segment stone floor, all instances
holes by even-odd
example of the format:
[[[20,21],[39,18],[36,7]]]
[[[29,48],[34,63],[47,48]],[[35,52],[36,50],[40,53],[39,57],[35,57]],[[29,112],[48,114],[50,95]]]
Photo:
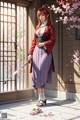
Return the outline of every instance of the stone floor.
[[[42,111],[43,112],[36,115],[30,115],[30,113],[32,110],[32,109],[36,107],[36,104],[37,100],[35,99],[30,99],[18,101],[7,103],[9,104],[4,104],[0,105],[0,120],[80,120],[80,102],[73,101],[67,100],[62,100],[55,98],[48,98],[47,103],[47,105],[43,107],[41,107]],[[6,115],[7,112],[7,118],[2,119],[2,114],[5,115]]]

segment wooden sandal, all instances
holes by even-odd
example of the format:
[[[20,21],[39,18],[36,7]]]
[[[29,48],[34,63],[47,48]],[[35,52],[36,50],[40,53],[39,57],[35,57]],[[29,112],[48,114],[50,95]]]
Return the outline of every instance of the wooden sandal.
[[[47,99],[43,100],[44,105],[46,105],[47,100],[45,100]]]
[[[41,107],[42,106],[46,105],[46,100],[40,100],[39,102],[38,100],[37,106]]]

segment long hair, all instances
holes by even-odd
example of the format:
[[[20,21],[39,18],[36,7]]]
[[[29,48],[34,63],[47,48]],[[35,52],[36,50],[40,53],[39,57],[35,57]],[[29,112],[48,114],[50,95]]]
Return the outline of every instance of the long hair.
[[[45,15],[45,16],[48,21],[48,23],[52,23],[51,16],[51,14],[49,6],[46,4],[45,4],[40,8],[39,9],[37,12],[38,24],[36,27],[37,30],[40,26],[41,24],[41,22],[39,18],[40,15]]]

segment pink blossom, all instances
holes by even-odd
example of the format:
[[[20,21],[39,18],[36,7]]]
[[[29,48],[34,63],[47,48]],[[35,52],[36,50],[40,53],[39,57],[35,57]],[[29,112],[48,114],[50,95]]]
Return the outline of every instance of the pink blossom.
[[[74,28],[74,25],[70,25],[70,28]]]
[[[79,13],[80,11],[80,2],[78,1],[79,2],[75,1],[75,5],[74,3],[72,4],[65,2],[66,3],[62,2],[59,2],[58,7],[57,7],[54,5],[52,5],[52,10],[53,10],[55,14],[60,13],[61,15],[58,19],[57,21],[56,19],[56,22],[63,21],[63,24],[67,24],[69,22],[73,23],[73,25],[69,25],[71,26],[67,28],[69,29],[72,28],[80,28],[80,25],[78,25],[78,21],[79,23],[80,21],[79,15],[76,14],[76,12]],[[62,18],[62,16],[63,16],[63,17]],[[74,24],[74,23],[75,23],[76,24]]]
[[[51,10],[55,11],[56,9],[54,3],[51,7]]]
[[[59,13],[62,13],[62,9],[59,9]]]
[[[72,6],[75,10],[76,9],[78,8],[77,4],[73,4]]]
[[[74,51],[73,57],[73,61],[76,63],[79,63],[80,59],[80,54],[79,50],[75,50],[77,51]]]
[[[40,113],[42,113],[42,109],[39,107],[35,108],[34,107],[30,113],[30,115],[36,115]]]
[[[66,15],[63,20],[63,22],[65,25],[68,21],[68,17]]]
[[[67,6],[63,4],[62,6],[65,10],[67,7]]]
[[[74,25],[75,28],[80,28],[80,25]]]
[[[55,13],[58,13],[62,12],[62,8],[61,10],[60,7],[58,7],[54,9]]]
[[[62,17],[59,17],[60,20],[62,20]]]
[[[67,6],[66,11],[68,12],[70,8],[70,6]]]
[[[71,16],[69,20],[75,22],[78,20],[78,17]]]
[[[70,8],[68,12],[69,12],[69,16],[70,15],[74,13],[74,8]]]
[[[58,22],[58,20],[55,21]]]
[[[66,13],[62,11],[62,15],[61,13],[62,16]]]
[[[80,22],[80,18],[78,18],[78,22]]]
[[[51,7],[52,7],[53,10],[55,7],[54,3]]]
[[[72,28],[68,27],[67,30],[70,30]]]

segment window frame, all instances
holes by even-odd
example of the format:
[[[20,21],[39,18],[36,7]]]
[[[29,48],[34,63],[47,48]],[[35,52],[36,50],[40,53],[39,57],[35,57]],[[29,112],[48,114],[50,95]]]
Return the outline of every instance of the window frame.
[[[75,38],[76,40],[80,40],[80,28],[76,28],[75,31]]]

